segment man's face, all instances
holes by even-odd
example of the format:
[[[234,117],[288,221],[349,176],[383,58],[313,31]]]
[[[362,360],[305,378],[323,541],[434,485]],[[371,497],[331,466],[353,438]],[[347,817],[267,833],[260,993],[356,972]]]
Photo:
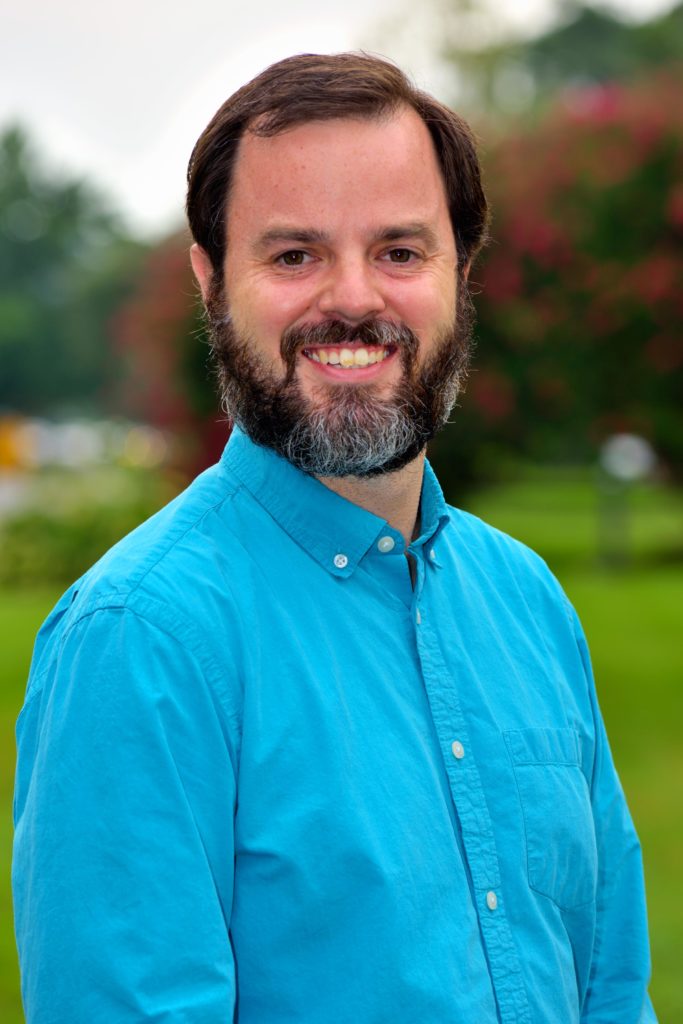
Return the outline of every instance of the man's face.
[[[246,134],[240,144],[228,206],[223,289],[217,294],[207,256],[194,246],[193,263],[203,291],[227,410],[256,441],[272,446],[306,471],[322,476],[369,475],[397,468],[416,456],[448,415],[465,367],[469,336],[468,299],[461,276],[462,295],[457,296],[457,256],[444,187],[430,135],[415,111],[403,109],[386,119],[344,119],[310,122],[271,138]]]

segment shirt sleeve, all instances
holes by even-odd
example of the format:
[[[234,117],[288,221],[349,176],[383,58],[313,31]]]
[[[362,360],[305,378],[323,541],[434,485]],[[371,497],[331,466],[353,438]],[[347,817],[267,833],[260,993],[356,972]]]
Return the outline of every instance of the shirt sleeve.
[[[650,974],[650,959],[643,872],[640,845],[614,765],[596,696],[587,644],[577,617],[573,612],[576,635],[589,687],[596,732],[596,743],[591,792],[598,850],[597,922],[590,976],[581,1017],[581,1024],[656,1024],[656,1018],[647,991]]]
[[[72,627],[40,683],[31,688],[19,720],[13,876],[16,927],[26,1024],[141,1024],[145,1021],[191,1024],[225,1024],[233,1019],[235,998],[234,966],[229,936],[234,864],[235,757],[224,718],[195,653],[161,627],[125,608],[99,610]]]

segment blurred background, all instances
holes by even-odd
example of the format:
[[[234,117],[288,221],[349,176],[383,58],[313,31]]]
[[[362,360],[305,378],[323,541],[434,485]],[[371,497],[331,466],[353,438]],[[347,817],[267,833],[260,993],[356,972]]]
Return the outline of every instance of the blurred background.
[[[683,930],[683,747],[683,647],[683,395],[683,6],[660,0],[618,0],[586,6],[542,0],[423,0],[353,0],[256,2],[239,11],[218,0],[195,0],[190,10],[119,0],[115,10],[71,0],[53,6],[25,0],[3,13],[0,71],[0,613],[3,641],[0,693],[0,793],[6,810],[0,831],[0,1017],[9,1024],[22,1021],[9,891],[14,722],[22,701],[34,633],[61,591],[111,545],[217,458],[228,435],[214,396],[182,214],[185,167],[195,139],[226,95],[271,62],[293,52],[362,48],[391,56],[424,87],[469,116],[479,136],[493,215],[492,240],[472,276],[478,316],[478,346],[468,392],[431,452],[448,498],[531,545],[547,559],[581,614],[592,649],[601,700],[616,760],[643,845],[649,894],[654,970],[652,992],[661,1022],[683,1020],[683,982],[679,964]]]

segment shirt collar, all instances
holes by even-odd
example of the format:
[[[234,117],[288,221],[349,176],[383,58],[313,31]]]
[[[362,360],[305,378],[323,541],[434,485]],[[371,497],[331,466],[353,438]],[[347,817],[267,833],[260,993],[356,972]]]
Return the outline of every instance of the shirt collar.
[[[345,499],[271,450],[255,443],[236,425],[221,458],[221,469],[235,475],[264,509],[295,541],[332,574],[342,577],[351,575],[362,558],[384,533],[394,532],[386,521]],[[421,500],[421,534],[410,546],[414,549],[434,540],[450,517],[442,492],[431,466],[425,461]]]

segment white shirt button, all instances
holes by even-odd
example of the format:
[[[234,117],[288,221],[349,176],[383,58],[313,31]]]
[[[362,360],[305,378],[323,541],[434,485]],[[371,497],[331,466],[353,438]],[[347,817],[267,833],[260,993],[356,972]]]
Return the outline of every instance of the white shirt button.
[[[434,549],[430,549],[429,553],[429,557],[433,562],[436,558],[436,554]]]
[[[390,536],[384,536],[378,541],[377,546],[381,553],[388,553],[392,551],[395,546],[395,540]]]
[[[452,744],[452,753],[456,759],[463,759],[465,752],[462,743],[458,741],[454,741]]]
[[[486,903],[488,908],[492,911],[496,910],[498,905],[498,901],[496,893],[493,891],[489,891],[486,895]]]
[[[333,562],[336,568],[340,569],[344,569],[348,564],[348,558],[344,553],[339,553],[334,556]]]

